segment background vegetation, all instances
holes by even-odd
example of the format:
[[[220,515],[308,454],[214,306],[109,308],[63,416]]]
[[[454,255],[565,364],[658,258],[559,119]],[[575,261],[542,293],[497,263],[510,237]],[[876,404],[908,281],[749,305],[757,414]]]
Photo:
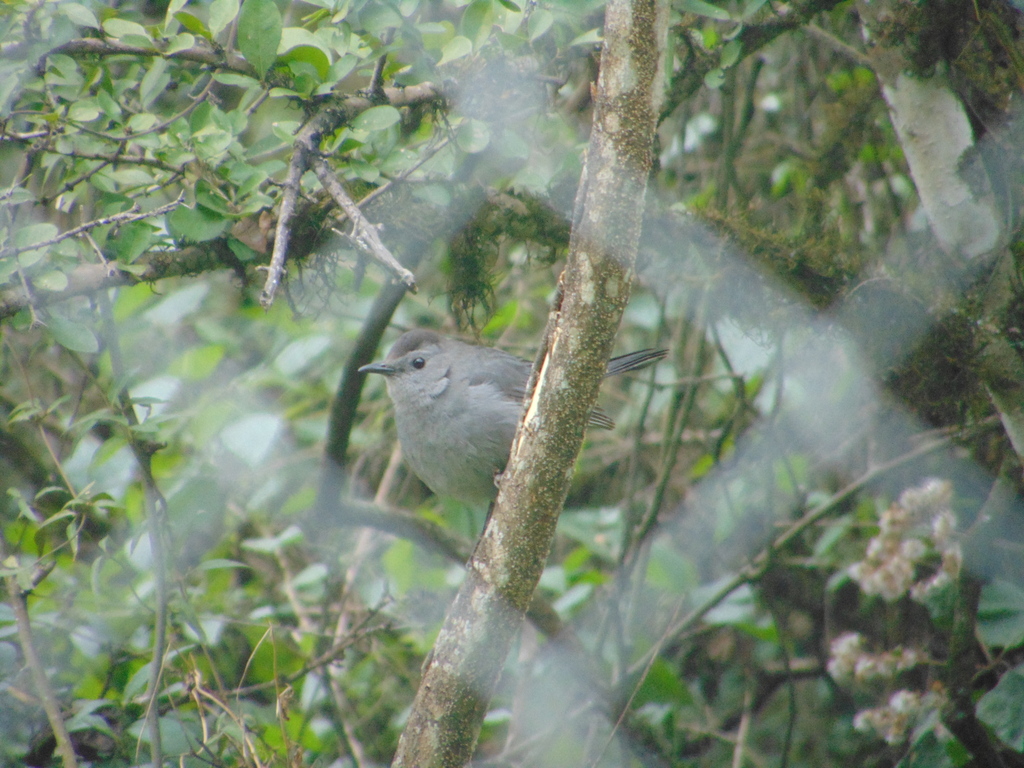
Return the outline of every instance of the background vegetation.
[[[407,327],[428,325],[532,356],[561,269],[589,125],[603,3],[505,0],[355,0],[102,3],[32,1],[4,5],[0,49],[0,556],[8,601],[0,606],[0,763],[379,766],[391,761],[421,670],[485,513],[433,497],[402,465],[383,385],[353,374]],[[1024,271],[1021,239],[1023,20],[1017,6],[994,0],[739,2],[679,0],[671,5],[667,89],[634,295],[620,334],[621,351],[656,345],[672,350],[658,369],[605,386],[602,402],[620,427],[589,436],[538,596],[485,723],[477,760],[494,765],[1024,766],[1024,604],[1021,458],[1024,453]],[[368,255],[366,225],[343,214],[336,180],[417,283],[415,295]],[[924,84],[924,112],[903,112],[900,75]],[[914,139],[949,127],[922,162]]]

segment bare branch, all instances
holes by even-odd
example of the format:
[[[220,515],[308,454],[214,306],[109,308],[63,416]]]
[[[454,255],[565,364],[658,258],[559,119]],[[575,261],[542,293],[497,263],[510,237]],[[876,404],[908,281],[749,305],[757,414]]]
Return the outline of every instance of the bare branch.
[[[349,121],[353,116],[375,105],[368,97],[356,96],[327,102],[319,110],[296,134],[293,155],[284,184],[285,189],[279,213],[271,262],[267,269],[268,274],[260,299],[263,309],[269,309],[283,276],[288,244],[291,230],[290,226],[300,189],[301,178],[308,166],[309,158],[316,156],[320,139],[324,134]],[[442,98],[440,90],[432,84],[425,83],[408,88],[383,88],[383,94],[393,107],[409,106]]]
[[[386,269],[390,272],[414,294],[417,290],[415,278],[412,272],[402,266],[380,239],[377,227],[368,221],[358,206],[349,196],[323,157],[314,157],[313,162],[313,169],[320,181],[338,205],[352,222],[353,230],[351,237]]]
[[[133,264],[131,273],[115,264],[83,264],[66,273],[68,284],[61,290],[47,290],[36,287],[33,298],[34,306],[43,306],[105,289],[142,282],[152,282],[163,278],[184,276],[225,267],[218,256],[215,243],[205,243],[200,245],[150,252],[144,261]],[[0,320],[11,317],[30,305],[23,292],[17,288],[0,292]]]
[[[77,760],[73,747],[59,704],[44,667],[35,647],[26,601],[27,591],[22,589],[15,575],[5,577],[11,607],[14,614],[20,646],[45,712],[56,741],[56,747],[65,768],[77,768]],[[7,549],[0,533],[0,557],[6,558]],[[32,577],[33,586],[41,581],[40,572]]]
[[[25,252],[49,247],[69,238],[82,234],[98,227],[113,224],[122,224],[146,219],[162,215],[173,210],[182,204],[184,200],[184,193],[183,191],[175,201],[147,212],[141,212],[137,204],[128,211],[94,220],[75,227],[48,240],[21,247],[4,249],[0,252],[0,256],[10,256]]]
[[[54,49],[51,53],[61,53],[69,56],[98,55],[96,56],[131,55],[150,57],[157,56],[172,60],[176,59],[195,62],[223,69],[230,70],[256,77],[256,70],[240,55],[230,52],[218,52],[204,46],[199,45],[171,53],[166,53],[155,48],[130,45],[112,39],[80,38],[69,42]]]
[[[294,151],[284,183],[284,192],[278,216],[271,260],[267,269],[267,278],[259,300],[266,311],[271,305],[284,273],[286,255],[291,232],[291,222],[300,190],[301,178],[306,169],[306,159],[308,150],[301,139],[296,139]]]
[[[393,762],[394,766],[444,767],[466,765],[471,759],[486,708],[509,649],[534,592],[551,547],[559,511],[568,490],[568,482],[629,293],[637,250],[654,134],[663,86],[662,67],[669,4],[663,0],[614,0],[607,4],[600,76],[595,92],[595,113],[583,180],[578,194],[569,261],[561,279],[563,298],[553,307],[545,351],[538,358],[536,386],[515,439],[493,512],[436,642]]]

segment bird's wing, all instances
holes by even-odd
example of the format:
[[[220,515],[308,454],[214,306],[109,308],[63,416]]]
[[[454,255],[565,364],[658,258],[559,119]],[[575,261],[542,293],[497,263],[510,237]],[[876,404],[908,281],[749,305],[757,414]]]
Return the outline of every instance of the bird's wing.
[[[471,372],[467,378],[468,385],[472,387],[484,385],[497,386],[505,398],[521,403],[525,396],[525,387],[533,364],[496,348],[480,347],[479,350],[482,354],[478,370]]]
[[[664,358],[667,354],[668,350],[645,349],[630,353],[610,359],[608,363],[605,375],[610,376],[646,367]]]

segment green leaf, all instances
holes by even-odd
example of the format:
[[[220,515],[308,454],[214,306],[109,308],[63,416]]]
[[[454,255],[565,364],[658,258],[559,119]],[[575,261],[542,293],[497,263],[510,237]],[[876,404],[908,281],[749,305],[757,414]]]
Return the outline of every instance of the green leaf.
[[[438,62],[438,66],[443,65],[451,61],[456,60],[471,53],[473,49],[473,44],[469,39],[463,36],[455,36],[444,45],[441,50],[442,56]]]
[[[1003,675],[998,684],[978,701],[976,711],[979,719],[991,728],[994,734],[1004,743],[1012,749],[1018,752],[1024,751],[1024,664]]]
[[[232,22],[238,14],[239,8],[239,0],[213,0],[210,5],[209,14],[209,27],[212,35],[216,36]]]
[[[724,82],[725,78],[725,72],[720,68],[715,68],[706,73],[704,77],[704,83],[707,88],[714,90],[720,88]]]
[[[154,57],[150,67],[141,81],[139,89],[139,98],[143,108],[148,109],[155,98],[161,94],[170,82],[170,77],[166,72],[169,63],[165,58]]]
[[[654,662],[636,692],[632,705],[637,710],[644,704],[653,702],[666,704],[687,705],[692,704],[692,697],[689,691],[680,678],[674,668],[662,659],[658,658]]]
[[[174,18],[186,28],[189,32],[207,39],[211,39],[212,35],[202,20],[190,13],[185,11],[181,11],[174,14]]]
[[[652,544],[645,577],[645,582],[656,588],[677,594],[689,593],[699,582],[694,564],[674,546],[663,539],[657,539]]]
[[[225,85],[247,88],[258,86],[259,82],[251,77],[236,73],[223,72],[212,74],[214,80]]]
[[[169,34],[172,30],[171,22],[175,19],[175,14],[187,5],[188,0],[170,0],[165,13],[165,34]]]
[[[414,546],[409,540],[397,539],[380,558],[389,579],[389,589],[393,591],[400,596],[421,583],[419,577],[419,569]]]
[[[300,27],[285,27],[282,31],[280,42],[278,48],[278,56],[282,55],[291,50],[300,46],[309,46],[320,50],[329,62],[334,56],[331,47],[325,44],[322,39],[308,30]]]
[[[475,0],[465,9],[460,25],[460,34],[472,41],[474,48],[479,48],[489,37],[494,21],[494,10],[492,0]]]
[[[225,354],[224,345],[212,344],[208,345],[188,348],[167,366],[167,372],[182,379],[198,381],[203,380],[210,376],[217,367]]]
[[[16,186],[7,188],[2,191],[2,196],[8,205],[17,205],[22,203],[36,200],[36,196],[30,191],[22,187]]]
[[[197,570],[206,571],[223,569],[252,568],[245,563],[222,558],[215,558],[210,560],[202,562],[197,566]]]
[[[245,0],[238,18],[237,41],[238,46],[243,55],[255,69],[262,79],[275,61],[282,34],[282,18],[274,0]]]
[[[209,284],[195,283],[171,292],[146,312],[146,319],[152,323],[169,327],[180,323],[182,319],[198,310],[209,289]]]
[[[90,9],[85,6],[78,3],[66,3],[60,6],[61,12],[65,14],[70,21],[77,25],[99,29],[100,24],[95,15]]]
[[[1024,643],[1024,590],[1015,584],[998,579],[983,587],[978,612],[978,629],[982,640],[990,647],[1014,648]]]
[[[290,49],[280,57],[282,61],[287,63],[300,62],[310,65],[316,72],[319,80],[322,81],[327,78],[330,70],[330,62],[328,57],[320,48],[308,45],[300,45]]]
[[[195,45],[195,38],[193,34],[186,32],[174,35],[176,36],[170,39],[167,46],[166,53],[170,54],[189,49]]]
[[[135,37],[141,37],[148,40],[149,36],[144,27],[138,23],[119,18],[110,18],[103,22],[102,27],[104,32],[114,38]]]
[[[731,40],[723,46],[719,61],[721,68],[728,68],[732,66],[739,60],[742,49],[742,43],[737,40]]]
[[[536,40],[543,36],[552,26],[555,18],[551,11],[544,9],[538,9],[533,12],[529,19],[527,27],[528,35],[531,42]]]
[[[144,132],[155,126],[159,122],[159,118],[155,115],[150,113],[138,113],[131,116],[127,123],[127,127],[134,132]]]
[[[168,227],[171,233],[176,239],[186,242],[203,242],[214,239],[223,233],[228,224],[228,220],[204,207],[198,205],[191,208],[184,206],[180,206],[167,216]]]
[[[456,35],[453,23],[446,21],[442,22],[427,22],[417,25],[417,30],[421,37],[423,46],[426,50],[435,51],[439,50]]]
[[[257,467],[265,461],[274,447],[279,433],[284,426],[281,416],[273,413],[254,413],[244,417],[230,425],[221,432],[221,440],[228,450],[251,467]]]
[[[71,104],[68,110],[68,119],[75,122],[90,122],[98,118],[101,114],[101,110],[97,104],[91,100],[83,100]]]
[[[330,346],[331,338],[325,334],[318,334],[297,339],[284,348],[275,359],[273,363],[274,367],[285,376],[294,377],[301,373],[303,369]]]
[[[569,46],[591,46],[603,42],[602,30],[599,28],[594,28],[579,35],[570,42]]]
[[[57,343],[69,350],[85,354],[93,354],[99,350],[99,343],[97,338],[90,329],[81,323],[71,321],[59,316],[52,316],[46,324]]]
[[[329,573],[327,567],[321,563],[313,563],[294,576],[292,580],[292,585],[298,589],[307,589],[310,587],[319,586],[324,583]]]
[[[552,603],[552,607],[562,616],[569,616],[578,608],[586,603],[588,599],[592,597],[594,590],[594,583],[580,582],[572,586],[568,589],[556,600]]]
[[[474,119],[469,119],[459,127],[456,136],[456,143],[462,151],[472,154],[483,151],[490,144],[490,130],[485,122]]]
[[[56,237],[58,233],[57,227],[50,223],[39,223],[17,228],[14,239],[16,248],[26,248],[52,239]]]
[[[356,56],[346,55],[336,61],[331,65],[327,74],[324,78],[324,82],[319,86],[318,93],[328,93],[342,80],[349,75],[359,62]]]
[[[195,191],[196,199],[196,203],[212,212],[225,216],[230,216],[233,214],[229,202],[218,189],[205,180],[201,180],[196,183]]]
[[[352,121],[351,126],[352,130],[361,130],[369,132],[383,130],[399,122],[401,115],[397,109],[389,105],[378,105],[363,112]]]
[[[498,0],[499,4],[508,10],[518,14],[523,10],[515,3],[510,0]]]
[[[402,16],[393,9],[390,3],[376,2],[374,3],[366,3],[364,7],[360,12],[360,19],[366,31],[372,35],[379,37],[389,29],[401,28],[403,21]]]
[[[721,21],[729,21],[732,17],[727,11],[702,0],[683,0],[679,5],[680,10]]]
[[[131,702],[136,696],[140,696],[144,693],[150,678],[151,667],[148,663],[140,666],[125,685],[123,695],[123,701],[127,703]]]
[[[32,282],[35,287],[50,291],[61,291],[67,288],[68,282],[67,275],[58,270],[54,270],[37,277],[33,278]]]
[[[949,739],[941,741],[937,738],[935,729],[933,726],[911,745],[905,757],[897,764],[897,768],[955,768],[958,764],[951,759],[947,746]]]

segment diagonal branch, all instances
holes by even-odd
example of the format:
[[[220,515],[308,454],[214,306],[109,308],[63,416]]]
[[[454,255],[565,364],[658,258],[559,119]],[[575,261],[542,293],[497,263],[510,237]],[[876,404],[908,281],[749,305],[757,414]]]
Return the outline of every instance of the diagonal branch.
[[[16,574],[4,576],[12,610],[14,614],[20,646],[45,712],[56,741],[56,748],[65,768],[77,768],[77,758],[55,693],[50,683],[43,663],[36,650],[27,605],[27,595],[50,570],[42,569],[32,576],[28,589],[23,589]],[[0,532],[0,558],[7,559],[7,548]]]
[[[595,91],[595,112],[583,179],[577,198],[569,260],[561,278],[561,298],[552,309],[551,331],[533,377],[537,382],[516,437],[493,512],[468,567],[466,577],[440,631],[392,765],[445,768],[466,765],[472,757],[484,715],[512,642],[519,629],[550,551],[559,512],[568,490],[568,482],[629,293],[637,251],[656,120],[663,90],[663,58],[668,11],[667,0],[613,0],[607,4],[600,76]]]
[[[377,227],[370,223],[363,214],[359,207],[349,196],[325,160],[319,156],[313,158],[313,170],[324,187],[352,222],[353,230],[351,237],[385,268],[406,286],[409,291],[415,293],[417,289],[415,278],[412,272],[402,266],[380,239]]]
[[[184,200],[184,193],[181,193],[175,201],[159,207],[150,211],[140,211],[137,203],[128,211],[94,220],[75,227],[47,240],[30,245],[0,250],[0,257],[6,257],[32,250],[36,250],[49,247],[69,238],[82,234],[98,227],[113,224],[123,224],[155,217],[170,212],[182,204]]]
[[[299,195],[301,178],[306,169],[306,160],[309,149],[297,138],[286,178],[283,184],[284,189],[276,226],[274,244],[270,263],[267,269],[267,279],[259,300],[266,311],[270,307],[282,279],[291,231],[291,222],[295,209],[295,205]]]
[[[375,105],[370,99],[362,96],[350,97],[330,101],[324,103],[317,112],[296,134],[293,154],[284,185],[284,193],[278,217],[274,246],[270,264],[267,268],[267,279],[260,297],[261,304],[265,309],[269,309],[283,276],[292,220],[300,189],[301,177],[309,166],[310,158],[317,157],[321,136],[347,123],[356,115]],[[383,88],[383,95],[389,104],[396,107],[408,106],[444,99],[440,90],[429,82],[407,88]]]

